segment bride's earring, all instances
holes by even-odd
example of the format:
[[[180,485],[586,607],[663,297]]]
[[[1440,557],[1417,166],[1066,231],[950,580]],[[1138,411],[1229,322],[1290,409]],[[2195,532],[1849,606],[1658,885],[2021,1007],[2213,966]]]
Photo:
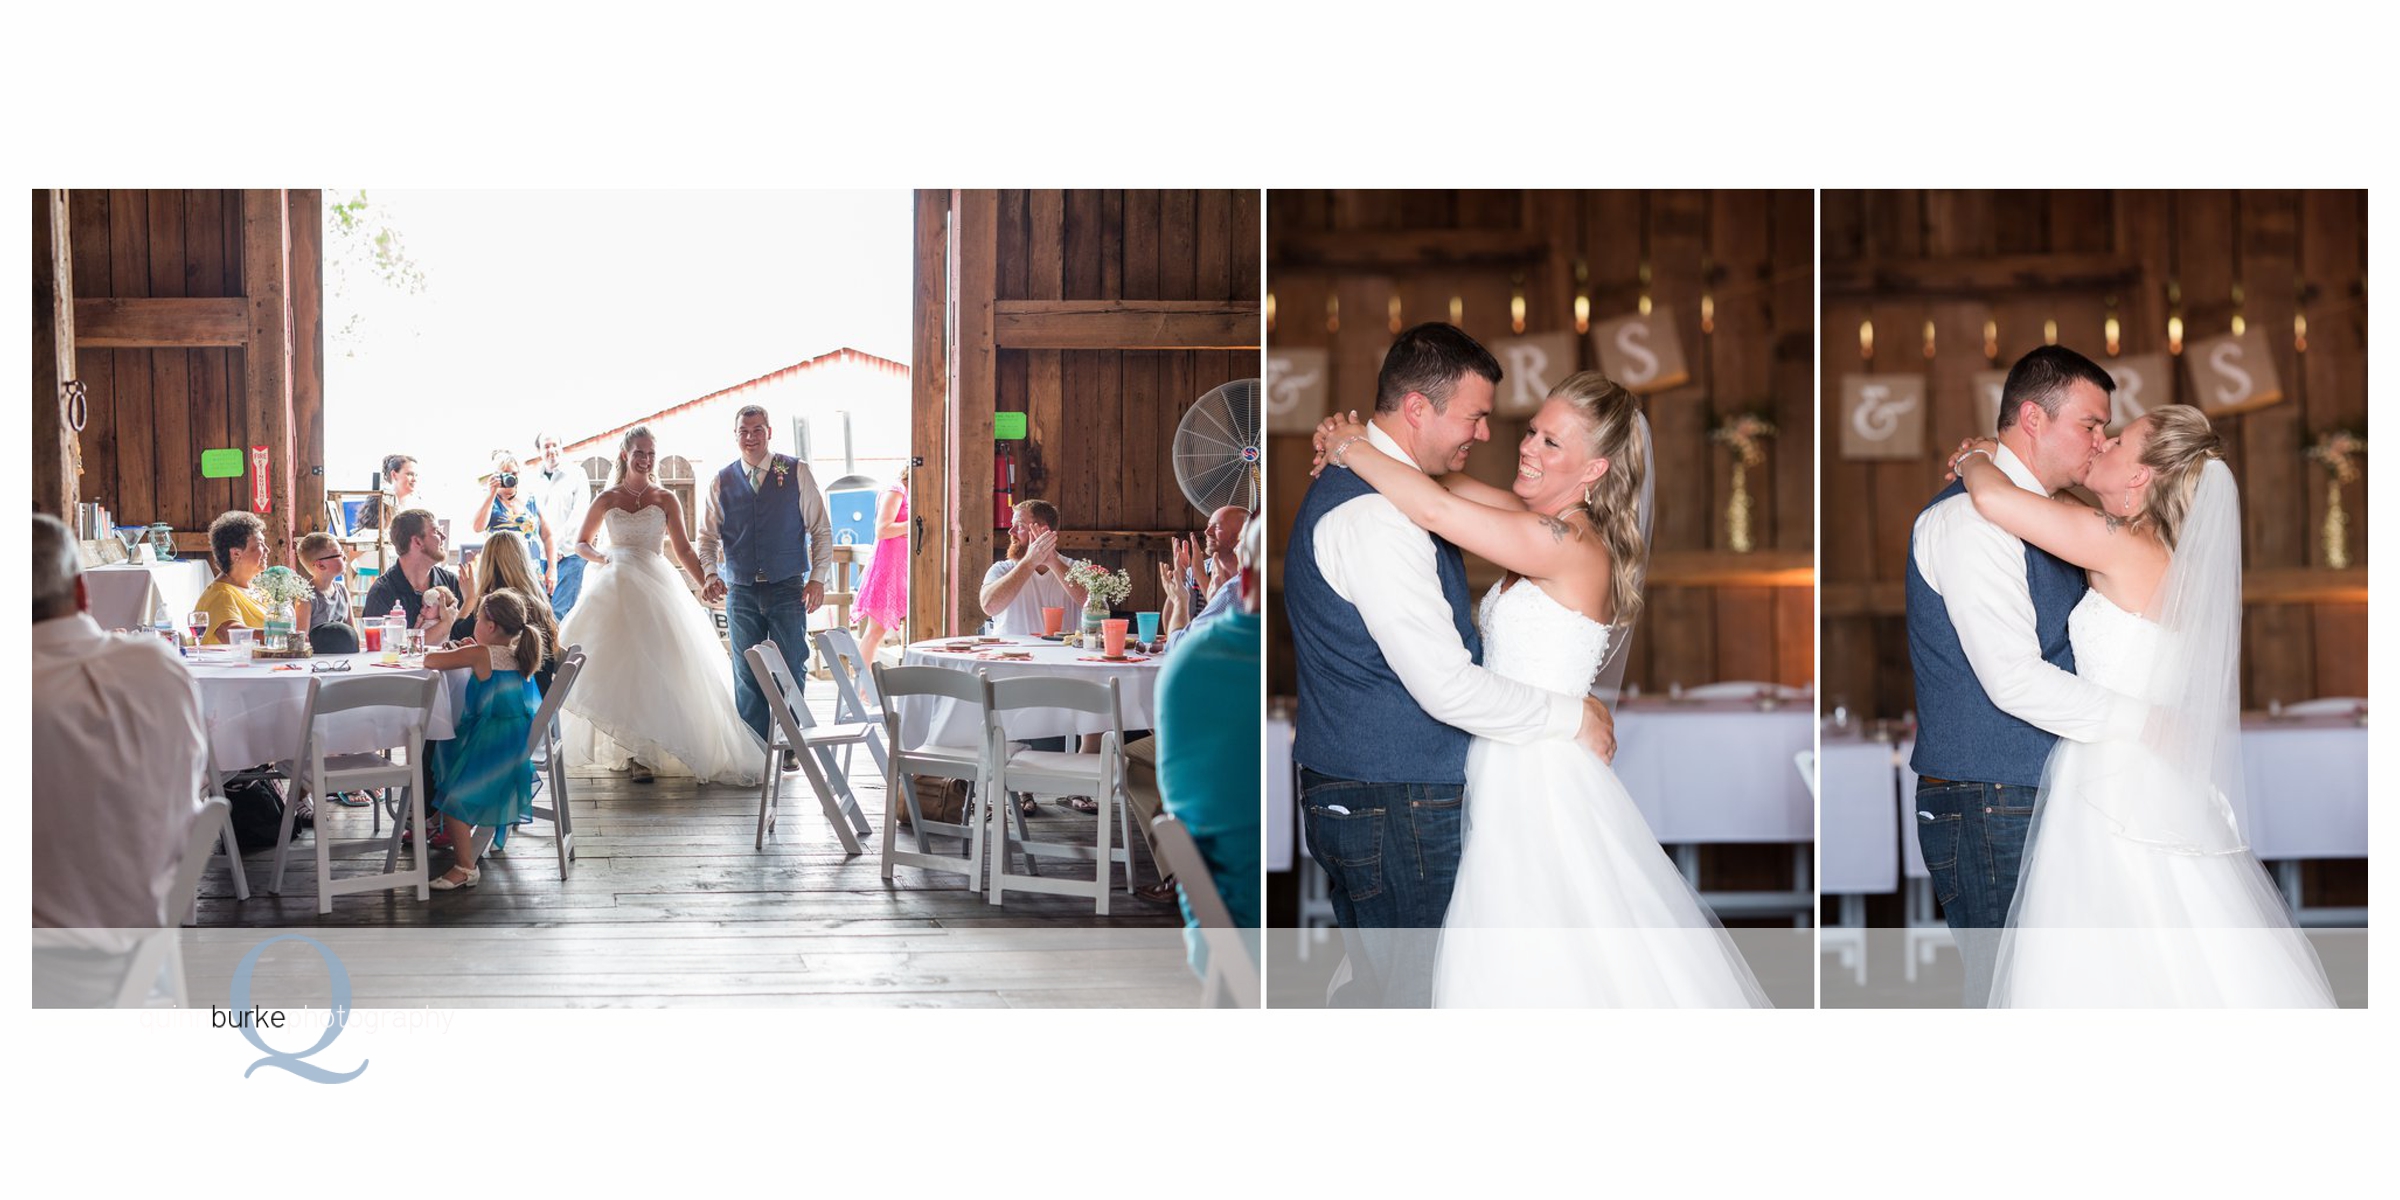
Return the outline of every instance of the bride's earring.
[[[2128,487],[2125,497],[2125,515],[2128,517],[2135,515],[2135,509],[2132,489]]]

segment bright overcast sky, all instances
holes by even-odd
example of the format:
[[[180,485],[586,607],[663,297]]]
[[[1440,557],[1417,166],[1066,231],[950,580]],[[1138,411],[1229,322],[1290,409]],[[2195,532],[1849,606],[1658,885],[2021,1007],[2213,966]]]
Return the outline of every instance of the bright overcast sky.
[[[361,488],[385,452],[414,454],[433,502],[466,501],[493,448],[528,445],[538,428],[558,429],[572,439],[845,346],[903,362],[908,361],[912,257],[911,206],[908,192],[406,192],[369,190],[368,196],[425,276],[425,291],[409,296],[355,272],[350,297],[327,296],[327,486]],[[346,303],[366,318],[353,356],[334,337]]]

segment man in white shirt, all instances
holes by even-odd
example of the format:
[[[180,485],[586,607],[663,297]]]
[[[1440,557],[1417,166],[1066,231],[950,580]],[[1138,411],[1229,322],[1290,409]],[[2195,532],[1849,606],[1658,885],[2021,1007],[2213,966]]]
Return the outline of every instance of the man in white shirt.
[[[589,479],[582,469],[562,459],[560,438],[547,432],[537,435],[540,468],[533,486],[537,507],[554,532],[555,580],[549,599],[555,616],[563,621],[578,598],[585,560],[572,550],[593,497]]]
[[[32,819],[30,844],[33,920],[35,927],[83,930],[156,929],[163,912],[189,899],[165,894],[206,786],[207,751],[198,690],[173,650],[152,634],[110,635],[90,617],[78,550],[65,524],[38,513],[33,519],[31,660],[32,710]]]
[[[2136,737],[2147,712],[2137,700],[2077,677],[2066,619],[2087,588],[2084,571],[2023,542],[1980,516],[1962,487],[1954,483],[1928,504],[1916,521],[1910,543],[1906,617],[1920,723],[1911,768],[1920,776],[1914,802],[1920,842],[1937,896],[1966,962],[1966,1003],[1981,1005],[2012,900],[2043,767],[2057,738],[2086,741]],[[2102,368],[2065,347],[2044,346],[2015,363],[2003,388],[1995,463],[2018,486],[2047,495],[2081,481],[2105,435],[2114,383]]]
[[[1337,1005],[1419,1007],[1429,1003],[1434,942],[1449,902],[1461,848],[1465,757],[1472,736],[1519,744],[1547,738],[1576,738],[1605,759],[1613,757],[1613,726],[1606,708],[1592,697],[1549,692],[1482,670],[1461,552],[1413,524],[1394,505],[1346,471],[1326,471],[1310,485],[1286,548],[1283,598],[1295,645],[1300,701],[1294,745],[1307,843],[1329,878],[1337,921],[1345,931],[1348,979],[1330,1000]],[[1501,367],[1483,347],[1452,325],[1427,323],[1403,332],[1384,360],[1368,437],[1376,447],[1433,475],[1461,469],[1475,443],[1485,440]]]
[[[1013,508],[1007,557],[992,564],[982,582],[978,600],[992,623],[992,633],[1004,636],[1037,636],[1045,633],[1043,608],[1062,608],[1067,628],[1078,623],[1087,593],[1065,578],[1077,561],[1060,556],[1056,548],[1059,514],[1052,504],[1038,499],[1022,501]]]

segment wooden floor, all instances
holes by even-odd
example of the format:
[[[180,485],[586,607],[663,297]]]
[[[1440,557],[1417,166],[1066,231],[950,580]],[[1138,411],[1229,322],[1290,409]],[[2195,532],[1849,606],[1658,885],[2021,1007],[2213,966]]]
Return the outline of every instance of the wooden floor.
[[[249,948],[260,940],[236,930],[289,930],[321,939],[343,956],[361,1005],[514,1006],[843,1003],[973,1006],[1186,1005],[1197,1003],[1198,985],[1184,965],[1178,909],[1115,892],[1108,917],[1097,916],[1089,899],[1011,892],[1001,907],[965,890],[965,875],[900,867],[889,885],[878,874],[884,789],[872,762],[861,752],[852,763],[853,786],[876,831],[860,857],[847,857],[799,772],[786,776],[778,830],[764,850],[753,849],[758,791],[665,778],[640,786],[617,774],[569,779],[577,856],[569,879],[560,881],[548,822],[518,828],[505,852],[486,858],[480,886],[416,898],[413,888],[336,896],[331,914],[318,916],[312,833],[294,842],[280,896],[267,894],[272,853],[245,856],[252,897],[235,901],[228,869],[214,865],[202,881],[197,935],[187,953],[195,997],[221,993],[233,963],[210,946]],[[1033,836],[1064,840],[1090,828],[1091,818],[1047,803],[1029,822]],[[370,810],[319,806],[318,817],[344,837],[367,835]],[[1136,883],[1159,877],[1139,835],[1132,844]],[[380,870],[378,855],[334,864],[337,877]],[[318,965],[292,977],[299,989],[326,977]],[[1087,864],[1044,863],[1045,871],[1089,873]],[[447,870],[452,856],[436,850],[430,868]]]

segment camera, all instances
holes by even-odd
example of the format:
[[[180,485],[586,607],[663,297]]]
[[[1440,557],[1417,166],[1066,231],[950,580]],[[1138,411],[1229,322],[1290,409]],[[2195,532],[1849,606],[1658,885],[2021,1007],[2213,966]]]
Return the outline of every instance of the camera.
[[[518,486],[518,475],[513,472],[500,472],[494,477],[498,486],[503,489],[512,489]]]

